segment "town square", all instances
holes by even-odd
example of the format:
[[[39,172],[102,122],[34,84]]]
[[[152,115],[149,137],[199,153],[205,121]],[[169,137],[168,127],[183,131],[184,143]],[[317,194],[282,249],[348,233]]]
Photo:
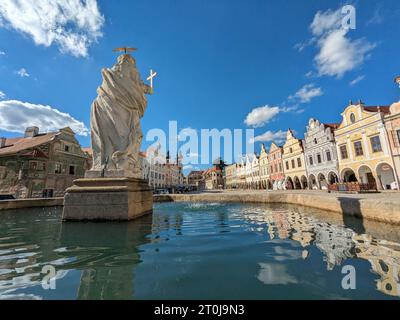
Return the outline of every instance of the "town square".
[[[400,67],[398,63],[400,4],[393,0],[359,3],[255,0],[247,4],[231,1],[122,1],[118,5],[105,0],[2,0],[0,10],[0,300],[160,300],[153,309],[155,315],[189,317],[195,313],[220,317],[246,314],[246,300],[398,300],[400,296]],[[178,305],[160,304],[165,300],[224,300],[238,303],[197,309]],[[277,12],[287,15],[283,26]]]

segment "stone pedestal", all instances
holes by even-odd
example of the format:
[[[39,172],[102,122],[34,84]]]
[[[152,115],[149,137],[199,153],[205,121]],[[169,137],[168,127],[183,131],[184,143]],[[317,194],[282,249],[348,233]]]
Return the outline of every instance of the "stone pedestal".
[[[67,189],[64,201],[63,220],[68,221],[90,221],[126,221],[131,220],[143,215],[152,213],[153,205],[153,198],[152,189],[148,186],[147,181],[134,178],[113,177],[111,178],[85,178],[75,180],[73,186]]]

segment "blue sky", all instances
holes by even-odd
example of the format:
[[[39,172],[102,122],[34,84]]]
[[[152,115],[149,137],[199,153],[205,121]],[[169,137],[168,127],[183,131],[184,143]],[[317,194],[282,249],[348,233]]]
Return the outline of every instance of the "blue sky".
[[[393,83],[394,77],[400,73],[400,24],[400,4],[397,0],[387,1],[291,1],[164,0],[72,1],[77,7],[67,6],[63,0],[42,0],[41,10],[47,10],[38,16],[36,1],[25,0],[24,10],[15,6],[15,0],[3,0],[0,6],[0,136],[17,136],[27,123],[40,124],[42,128],[66,124],[75,126],[81,134],[78,138],[83,146],[91,145],[86,129],[90,127],[90,104],[96,96],[96,88],[101,82],[100,68],[113,66],[116,56],[111,49],[124,45],[138,47],[138,51],[134,53],[142,78],[147,77],[150,68],[156,70],[155,94],[148,99],[149,105],[142,123],[143,131],[155,128],[168,130],[168,120],[177,120],[180,128],[255,128],[256,140],[269,145],[272,138],[282,139],[282,132],[290,127],[302,137],[309,118],[314,117],[329,123],[340,121],[340,114],[350,99],[357,102],[360,98],[368,105],[388,105],[399,99],[399,91]],[[356,29],[340,33],[337,21],[342,5],[352,4],[356,9]]]

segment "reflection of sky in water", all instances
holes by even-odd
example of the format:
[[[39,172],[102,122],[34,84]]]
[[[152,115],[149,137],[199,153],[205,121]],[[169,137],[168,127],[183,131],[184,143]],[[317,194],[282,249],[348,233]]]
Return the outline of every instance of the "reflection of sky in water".
[[[264,263],[259,263],[260,270],[257,278],[263,283],[267,285],[278,285],[297,284],[298,282],[296,278],[288,273],[286,266],[282,264]]]
[[[299,299],[335,298],[348,299],[382,299],[395,298],[400,295],[399,280],[400,252],[400,228],[377,224],[372,227],[363,226],[364,234],[357,234],[354,230],[361,230],[346,220],[346,226],[332,218],[330,213],[318,214],[309,209],[275,205],[271,206],[209,203],[167,203],[156,205],[154,214],[129,223],[60,223],[60,209],[34,209],[16,214],[12,212],[2,214],[0,228],[0,299],[189,299],[272,299],[277,298]],[[353,265],[357,271],[357,291],[346,291],[341,288],[341,267],[347,264]],[[45,265],[53,265],[57,271],[56,290],[44,290],[40,284],[44,276],[41,272]]]

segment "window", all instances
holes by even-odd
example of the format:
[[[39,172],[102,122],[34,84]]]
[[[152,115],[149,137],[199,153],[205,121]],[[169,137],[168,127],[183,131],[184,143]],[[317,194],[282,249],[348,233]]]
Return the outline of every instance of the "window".
[[[57,163],[55,165],[55,174],[61,174],[62,172],[62,168],[61,164]]]
[[[316,138],[314,140],[314,144],[317,144],[318,142]]]
[[[342,160],[343,159],[348,159],[348,154],[346,145],[342,145],[341,147],[340,145],[340,151]]]
[[[75,166],[71,165],[73,166],[69,166],[69,174],[71,175],[75,175]]]
[[[286,169],[289,170],[289,163],[290,162],[286,161]]]
[[[397,137],[399,144],[400,142],[400,129],[396,131],[397,133]]]
[[[289,152],[292,153],[293,153],[293,149],[291,147]]]
[[[41,171],[45,171],[46,169],[46,163],[44,162],[38,162],[34,161],[36,162],[30,162],[30,169],[32,170]]]
[[[270,167],[270,172],[273,173],[274,171],[273,170],[273,166]]]
[[[313,158],[311,155],[309,158],[309,163],[312,167],[313,163]]]
[[[375,136],[370,138],[371,141],[372,149],[374,153],[377,152],[381,152],[382,150],[382,148],[379,136]]]
[[[293,170],[295,167],[295,160],[293,159],[291,160],[292,168]]]
[[[302,165],[301,158],[297,158],[298,167],[302,167]]]
[[[68,145],[64,145],[64,150],[65,152],[69,152],[70,151],[70,147]]]
[[[332,160],[331,153],[330,151],[327,151],[326,154],[327,161],[331,161]]]
[[[281,173],[283,170],[282,163],[279,163],[279,168]]]
[[[29,164],[29,169],[32,170],[36,171],[38,167],[38,163],[35,161],[30,161]]]
[[[317,154],[317,162],[319,165],[322,161],[321,156],[320,154]]]
[[[351,113],[350,118],[351,123],[355,123],[356,119],[354,113]]]
[[[354,143],[354,147],[356,156],[362,156],[363,154],[363,150],[362,146],[361,141],[357,141],[355,142]]]

